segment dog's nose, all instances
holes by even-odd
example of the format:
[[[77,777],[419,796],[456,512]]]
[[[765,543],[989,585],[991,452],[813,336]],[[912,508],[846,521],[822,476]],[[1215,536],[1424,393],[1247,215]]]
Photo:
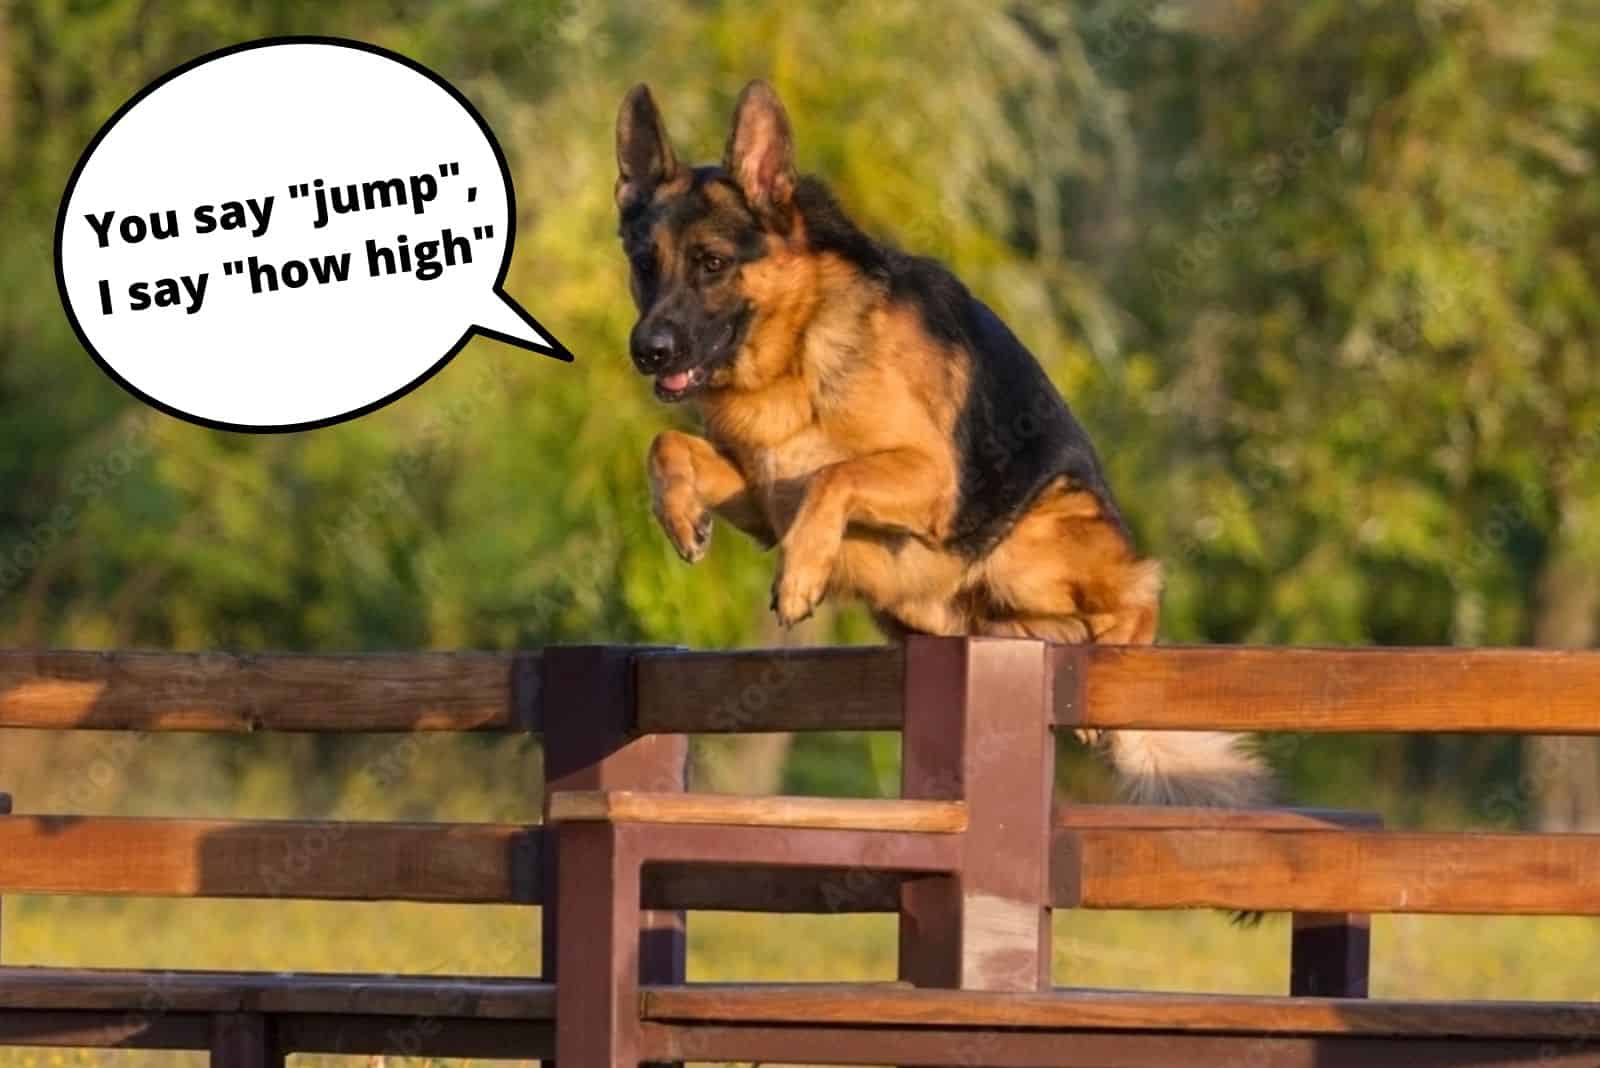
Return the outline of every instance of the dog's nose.
[[[677,353],[676,334],[669,326],[657,325],[637,331],[634,341],[634,352],[635,360],[641,370],[648,373],[653,373],[668,365]]]

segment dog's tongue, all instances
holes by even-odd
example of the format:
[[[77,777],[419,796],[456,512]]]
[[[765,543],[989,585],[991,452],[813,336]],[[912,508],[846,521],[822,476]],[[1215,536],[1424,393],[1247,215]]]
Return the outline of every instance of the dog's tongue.
[[[687,388],[690,383],[691,375],[690,371],[681,371],[673,374],[662,376],[659,380],[661,385],[669,392],[680,392]]]

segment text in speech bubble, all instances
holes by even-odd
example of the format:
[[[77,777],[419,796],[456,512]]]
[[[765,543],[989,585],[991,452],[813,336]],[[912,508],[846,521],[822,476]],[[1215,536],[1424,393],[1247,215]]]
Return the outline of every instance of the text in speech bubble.
[[[510,260],[516,212],[509,168],[488,126],[468,101],[444,80],[407,58],[366,44],[331,38],[270,38],[202,56],[153,82],[117,111],[87,147],[64,192],[56,230],[56,273],[65,309],[81,341],[108,375],[142,400],[176,417],[219,429],[266,432],[308,429],[354,418],[396,399],[438,372],[475,333],[568,361],[572,355],[501,288]]]

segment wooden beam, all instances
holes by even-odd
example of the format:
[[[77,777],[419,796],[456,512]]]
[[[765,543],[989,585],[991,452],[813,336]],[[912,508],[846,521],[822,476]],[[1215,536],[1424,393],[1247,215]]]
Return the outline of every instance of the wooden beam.
[[[928,833],[956,833],[966,829],[966,808],[959,802],[803,797],[765,797],[718,794],[678,794],[614,790],[562,792],[552,795],[547,809],[550,822],[619,822],[658,824],[700,824],[771,828],[811,828]]]
[[[1048,646],[1032,641],[911,636],[904,644],[906,721],[902,737],[902,795],[962,805],[969,823],[959,867],[901,882],[897,977],[920,986],[988,990],[1038,990],[1050,986],[1052,962],[1049,884],[1055,744],[1049,725],[1051,666]]]
[[[310,1013],[489,1018],[554,1018],[554,985],[537,979],[304,973],[275,973],[0,967],[0,1009],[166,1013]]]
[[[858,867],[819,869],[674,865],[662,864],[646,868],[643,880],[643,900],[648,907],[695,910],[759,912],[789,914],[889,913],[898,911],[901,878],[897,873],[873,871]]]
[[[276,1017],[278,1043],[286,1052],[334,1054],[346,1058],[356,1055],[390,1056],[410,1058],[459,1058],[501,1060],[549,1057],[554,1053],[554,1024],[548,1019],[468,1019],[446,1016],[401,1017],[323,1013],[297,1013]]]
[[[1054,899],[1057,905],[1115,909],[1208,907],[1271,911],[1566,915],[1600,915],[1600,836],[1583,834],[1438,833],[1299,830],[1274,831],[1203,829],[1135,831],[1077,829],[1057,831],[1053,873]]]
[[[802,1025],[757,1027],[647,1022],[640,1027],[639,1050],[647,1057],[719,1062],[787,1063],[801,1058],[811,1064],[896,1064],[915,1066],[982,1065],[986,1068],[1146,1068],[1171,1065],[1199,1068],[1367,1068],[1377,1065],[1402,1065],[1415,1068],[1593,1068],[1600,1041],[1578,1038],[1562,1044],[1522,1040],[1407,1039],[1174,1033],[1156,1029],[1118,1033],[943,1029],[939,1028]]]
[[[198,897],[241,897],[507,903],[537,903],[539,829],[510,825],[231,821],[15,816],[0,820],[0,892]]]
[[[643,988],[643,1017],[657,1021],[713,1022],[738,1025],[833,1023],[846,1025],[1107,1030],[1139,1029],[1281,1034],[1547,1039],[1593,1038],[1600,1034],[1600,1003],[1389,1001],[1064,989],[1035,993],[936,990],[889,983],[819,984],[703,984]]]
[[[539,653],[434,653],[338,655],[238,655],[217,653],[43,652],[0,651],[0,728],[106,729],[240,733],[261,730],[342,732],[536,730]]]
[[[542,873],[545,907],[541,912],[542,975],[568,984],[560,961],[571,956],[574,927],[563,918],[567,911],[556,907],[564,877],[558,840],[566,829],[548,823],[550,799],[560,792],[628,789],[680,793],[687,787],[688,737],[681,735],[640,736],[634,731],[635,685],[633,659],[647,650],[620,646],[551,646],[545,656],[543,700],[547,709],[542,790],[546,820]],[[631,950],[636,963],[635,980],[663,983],[683,982],[687,966],[686,916],[680,912],[640,908],[639,874],[633,873],[631,899],[618,905],[634,913],[637,930]],[[592,947],[588,928],[581,929],[581,947]],[[545,1068],[556,1068],[547,1057]]]
[[[898,730],[902,722],[903,653],[898,646],[813,649],[771,649],[734,652],[641,654],[635,660],[637,729],[649,733],[740,733],[830,730]]]
[[[286,1057],[277,1037],[275,1020],[257,1013],[226,1013],[213,1016],[209,1055],[210,1068],[285,1068]]]
[[[901,876],[857,868],[825,870],[724,867],[708,868],[691,865],[657,865],[645,871],[644,898],[647,905],[662,908],[815,914],[896,912]],[[1329,830],[1380,825],[1376,814],[1320,809],[1296,809],[1239,811],[1136,806],[1063,804],[1056,809],[1057,828],[1181,829],[1190,827]]]
[[[1056,724],[1061,727],[1321,732],[1474,732],[1600,734],[1600,653],[1526,649],[1330,649],[1266,647],[1061,647],[1057,648]]]
[[[1156,830],[1160,829],[1303,830],[1339,831],[1355,828],[1375,828],[1381,826],[1381,818],[1377,813],[1314,808],[1237,809],[1132,805],[1063,803],[1056,806],[1055,825],[1059,828]]]
[[[164,1012],[21,1010],[0,1008],[0,1046],[16,1046],[206,1050],[211,1040],[211,1016],[196,1013]]]

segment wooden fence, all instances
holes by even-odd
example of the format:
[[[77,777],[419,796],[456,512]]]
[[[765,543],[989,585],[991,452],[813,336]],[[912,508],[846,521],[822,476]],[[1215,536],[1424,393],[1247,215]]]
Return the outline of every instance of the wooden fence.
[[[1600,841],[1589,835],[1389,832],[1368,815],[1292,810],[1234,812],[1056,804],[1053,730],[1087,728],[1600,734],[1600,655],[1535,651],[1062,647],[1027,641],[925,638],[886,648],[701,653],[597,645],[522,653],[339,656],[0,652],[0,729],[233,732],[537,731],[546,753],[543,826],[120,818],[32,812],[25,796],[0,821],[0,892],[502,903],[543,906],[542,979],[0,969],[0,1044],[209,1050],[215,1065],[277,1065],[295,1051],[553,1058],[570,1067],[728,1059],[853,1064],[1093,1065],[1248,1064],[1262,1068],[1381,1064],[1586,1066],[1600,1062],[1600,1004],[1384,1002],[1366,1000],[1369,912],[1600,915]],[[1074,990],[1053,985],[1049,936],[1052,908],[1192,908],[1293,911],[1289,996],[1252,998]],[[684,983],[684,912],[703,909],[899,913],[901,982],[864,986],[709,986]],[[890,729],[903,734],[903,797],[891,800],[729,798],[685,793],[687,733]],[[315,863],[280,860],[315,842]]]

